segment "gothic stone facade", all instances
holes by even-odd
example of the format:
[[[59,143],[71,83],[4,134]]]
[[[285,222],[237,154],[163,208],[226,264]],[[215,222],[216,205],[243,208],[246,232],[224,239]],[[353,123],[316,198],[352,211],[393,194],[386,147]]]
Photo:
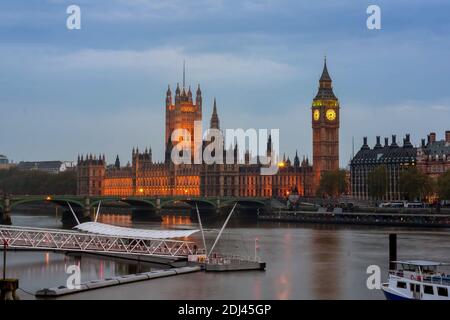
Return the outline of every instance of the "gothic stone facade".
[[[250,154],[245,152],[245,161],[239,163],[236,159],[233,164],[185,164],[175,165],[171,160],[171,151],[173,147],[171,136],[175,129],[186,129],[190,134],[190,140],[194,142],[194,121],[202,121],[202,93],[199,85],[196,91],[195,103],[190,88],[186,89],[183,81],[182,89],[178,84],[173,98],[170,86],[167,91],[165,107],[166,119],[165,141],[166,145],[165,160],[161,162],[153,161],[151,149],[142,150],[132,148],[132,162],[122,168],[118,157],[115,164],[107,167],[104,157],[78,157],[78,194],[83,195],[140,196],[228,196],[251,197],[284,197],[294,190],[301,195],[313,196],[320,176],[324,171],[337,169],[339,165],[339,103],[332,90],[331,80],[325,63],[319,83],[319,90],[312,105],[313,149],[314,167],[305,156],[301,162],[297,152],[292,163],[289,157],[280,161],[278,173],[274,175],[260,175],[260,162],[250,163]],[[215,98],[209,128],[220,129],[220,125]],[[267,145],[267,157],[273,151],[270,136]],[[237,149],[233,151],[237,156]]]

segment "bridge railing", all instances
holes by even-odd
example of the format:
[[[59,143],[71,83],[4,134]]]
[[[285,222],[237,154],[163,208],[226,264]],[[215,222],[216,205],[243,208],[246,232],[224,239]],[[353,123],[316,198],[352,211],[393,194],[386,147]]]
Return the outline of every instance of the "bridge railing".
[[[138,255],[145,255],[167,257],[185,257],[196,252],[196,246],[194,242],[169,239],[135,238],[120,236],[110,236],[72,231],[53,229],[45,229],[24,227],[6,226],[2,225],[0,228],[0,242],[6,241],[9,248],[45,250],[68,251],[121,254]]]

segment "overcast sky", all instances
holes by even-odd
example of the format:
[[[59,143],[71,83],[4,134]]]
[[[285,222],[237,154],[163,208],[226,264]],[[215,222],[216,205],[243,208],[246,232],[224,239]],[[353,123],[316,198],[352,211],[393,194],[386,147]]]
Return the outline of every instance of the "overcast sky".
[[[345,166],[351,157],[353,136],[356,150],[360,147],[363,136],[368,136],[372,146],[376,135],[386,136],[410,134],[415,145],[432,130],[442,139],[445,130],[450,130],[450,18],[450,2],[430,0],[363,1],[359,0],[320,1],[276,0],[70,0],[31,0],[27,1],[1,0],[0,5],[0,153],[14,160],[74,160],[79,153],[105,153],[108,161],[112,162],[118,153],[123,163],[129,160],[132,146],[152,146],[154,158],[163,159],[165,92],[169,83],[174,88],[182,79],[182,63],[187,60],[187,84],[194,86],[201,83],[204,104],[203,115],[204,125],[209,124],[213,100],[216,96],[222,128],[280,128],[280,149],[292,157],[296,150],[311,157],[311,102],[316,93],[325,53],[336,93],[341,105],[340,157],[341,166]],[[81,30],[67,30],[66,25],[66,7],[75,3],[81,7]],[[378,4],[381,8],[382,30],[367,30],[366,25],[368,4]]]

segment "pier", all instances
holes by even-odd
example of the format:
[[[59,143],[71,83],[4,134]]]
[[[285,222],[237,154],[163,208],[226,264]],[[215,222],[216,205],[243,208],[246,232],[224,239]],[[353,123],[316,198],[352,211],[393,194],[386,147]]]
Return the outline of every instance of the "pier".
[[[435,214],[423,213],[419,214],[403,213],[356,213],[342,212],[336,210],[335,212],[295,211],[281,211],[267,215],[259,215],[257,220],[266,221],[284,222],[307,223],[333,224],[354,225],[368,225],[391,226],[418,227],[450,228],[450,214]]]
[[[21,249],[44,250],[68,252],[86,252],[104,254],[118,254],[150,256],[173,258],[186,258],[190,255],[196,253],[196,246],[194,242],[169,239],[158,239],[139,237],[131,237],[120,235],[115,236],[111,235],[104,235],[64,230],[6,226],[0,225],[0,241],[6,241],[8,244],[8,249]]]
[[[70,294],[78,293],[90,290],[114,286],[123,284],[136,282],[177,275],[196,272],[201,270],[200,266],[187,266],[185,267],[173,268],[165,270],[158,270],[149,272],[120,276],[99,280],[94,280],[80,284],[80,287],[75,289],[70,289],[64,286],[62,286],[51,288],[47,288],[37,291],[35,295],[38,297],[57,297]]]

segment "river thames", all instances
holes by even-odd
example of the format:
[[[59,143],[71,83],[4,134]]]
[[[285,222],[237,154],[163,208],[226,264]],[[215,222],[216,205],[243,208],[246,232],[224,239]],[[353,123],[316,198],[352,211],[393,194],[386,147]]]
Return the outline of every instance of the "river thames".
[[[221,273],[210,273],[200,272],[117,286],[65,296],[59,299],[249,299],[384,299],[381,290],[369,290],[365,284],[368,276],[366,272],[368,265],[379,265],[382,271],[382,282],[387,278],[388,250],[388,234],[394,232],[398,233],[398,259],[420,259],[450,261],[450,230],[410,229],[324,225],[262,222],[232,219],[217,246],[217,251],[248,256],[255,256],[255,238],[259,243],[259,255],[267,264],[266,271],[252,271]],[[61,253],[49,252],[29,252],[7,251],[8,265],[7,276],[20,279],[20,289],[19,293],[20,299],[36,299],[31,293],[44,288],[65,285],[68,276],[64,269],[71,264],[78,264],[81,269],[81,282],[114,276],[165,268],[163,265],[126,263],[94,256],[67,256]],[[191,221],[188,216],[164,216],[162,222],[135,222],[127,215],[102,214],[99,222],[139,228],[198,228],[198,224]],[[24,211],[12,214],[13,225],[41,227],[62,228],[61,220],[53,214],[29,214]],[[211,246],[221,224],[205,222],[207,245]],[[198,233],[193,239],[201,244],[201,237]]]

